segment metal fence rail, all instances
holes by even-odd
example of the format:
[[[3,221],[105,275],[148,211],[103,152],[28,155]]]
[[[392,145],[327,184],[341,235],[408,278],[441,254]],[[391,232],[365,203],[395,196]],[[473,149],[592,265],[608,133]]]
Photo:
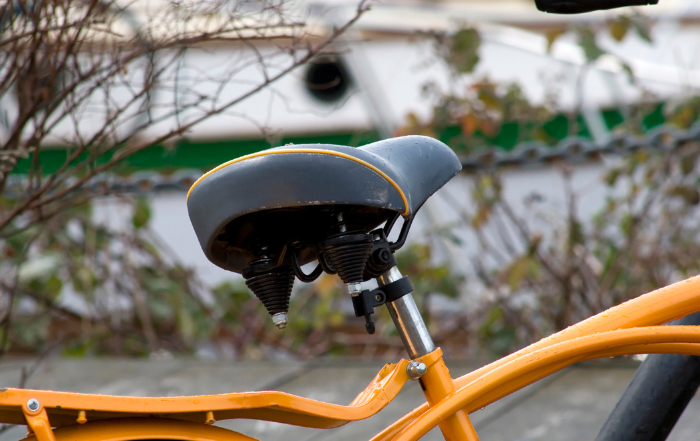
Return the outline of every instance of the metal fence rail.
[[[624,155],[641,150],[648,150],[664,152],[672,152],[688,144],[700,141],[700,122],[696,122],[689,130],[681,130],[669,125],[660,126],[648,132],[642,137],[627,134],[614,136],[605,144],[597,145],[585,138],[575,137],[566,138],[553,147],[543,143],[527,142],[518,145],[511,151],[507,152],[495,150],[489,150],[460,158],[463,166],[463,170],[467,172],[474,172],[501,167],[514,166],[542,165],[560,161],[579,163],[599,159],[601,155]]]
[[[460,156],[464,172],[473,173],[507,167],[541,166],[563,161],[574,164],[600,160],[601,155],[611,155],[622,156],[641,150],[671,153],[688,144],[700,142],[700,120],[687,130],[681,130],[669,125],[660,126],[648,132],[643,137],[626,134],[612,136],[609,141],[601,145],[580,137],[568,137],[554,146],[536,142],[523,142],[510,151],[504,151],[491,147],[475,154]],[[129,193],[143,194],[160,191],[188,191],[191,186],[201,175],[203,171],[198,169],[183,169],[171,174],[163,174],[156,171],[141,171],[125,176],[110,174],[99,175],[89,181],[83,189],[100,194]],[[24,195],[27,177],[16,175],[11,177],[5,190],[5,196],[17,198]]]

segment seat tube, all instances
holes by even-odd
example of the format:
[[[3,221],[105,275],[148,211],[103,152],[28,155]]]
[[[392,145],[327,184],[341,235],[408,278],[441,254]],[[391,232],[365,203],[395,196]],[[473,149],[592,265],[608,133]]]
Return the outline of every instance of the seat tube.
[[[394,301],[385,303],[409,355],[413,359],[426,355],[436,349],[421,315],[411,294],[409,293]],[[422,389],[429,405],[431,407],[455,391],[455,385],[444,362],[441,358],[435,362],[419,380]],[[478,437],[466,411],[461,410],[443,421],[438,425],[446,441],[478,441]],[[403,277],[395,265],[388,271],[377,278],[378,286],[382,286],[398,280]]]

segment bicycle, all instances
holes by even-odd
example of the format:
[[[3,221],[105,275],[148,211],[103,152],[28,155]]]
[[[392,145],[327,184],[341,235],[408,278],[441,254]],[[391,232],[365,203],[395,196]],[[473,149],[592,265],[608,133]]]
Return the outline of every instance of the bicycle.
[[[623,303],[486,366],[452,380],[439,348],[435,347],[411,295],[411,283],[397,268],[393,253],[404,244],[415,213],[430,196],[461,170],[459,159],[447,146],[431,138],[412,136],[386,140],[358,148],[324,145],[279,147],[232,160],[203,175],[188,192],[188,208],[193,226],[207,258],[222,268],[241,273],[250,289],[261,300],[278,328],[286,327],[288,302],[295,278],[308,283],[324,272],[338,275],[349,289],[356,316],[365,318],[367,332],[374,333],[372,315],[377,307],[386,305],[411,359],[386,365],[362,392],[347,406],[325,403],[285,393],[270,391],[182,397],[124,397],[19,389],[0,389],[0,423],[27,424],[30,441],[113,441],[158,440],[247,441],[253,438],[211,424],[219,420],[234,418],[258,419],[314,428],[333,428],[372,416],[388,405],[407,381],[419,381],[427,402],[378,433],[371,441],[414,441],[438,425],[447,441],[479,440],[468,414],[580,360],[643,353],[667,353],[700,355],[700,329],[693,326],[658,326],[700,310],[700,277],[691,278]],[[396,242],[387,239],[400,216],[405,219]],[[375,278],[379,288],[363,290],[361,282]],[[317,268],[307,275],[301,266],[318,260]],[[224,197],[235,191],[244,197]]]

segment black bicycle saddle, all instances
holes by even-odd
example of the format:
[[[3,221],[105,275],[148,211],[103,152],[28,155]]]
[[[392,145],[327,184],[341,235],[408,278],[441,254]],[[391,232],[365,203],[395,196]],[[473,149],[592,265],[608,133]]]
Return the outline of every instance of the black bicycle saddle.
[[[187,202],[189,215],[202,249],[211,261],[222,268],[240,273],[256,256],[260,247],[277,249],[274,259],[281,261],[289,259],[288,246],[298,249],[296,257],[302,265],[318,258],[319,251],[316,244],[325,239],[333,228],[367,233],[386,221],[392,222],[400,215],[409,220],[429,197],[461,170],[461,163],[449,147],[435,139],[421,136],[407,136],[384,140],[358,148],[318,144],[294,145],[270,149],[229,161],[204,174],[189,190]]]

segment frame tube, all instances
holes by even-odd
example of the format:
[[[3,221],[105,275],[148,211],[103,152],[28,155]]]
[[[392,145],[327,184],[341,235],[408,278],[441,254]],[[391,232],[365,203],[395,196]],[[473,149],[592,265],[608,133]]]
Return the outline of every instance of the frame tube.
[[[435,346],[411,294],[408,294],[392,302],[387,302],[386,305],[407,351],[413,360],[436,350]],[[432,407],[455,391],[455,385],[441,356],[419,380],[429,406]],[[446,441],[479,441],[467,412],[460,410],[439,423],[440,429]],[[399,270],[395,266],[377,279],[378,285],[382,286],[400,279],[403,277]]]
[[[499,368],[493,370],[467,385],[462,387],[428,410],[409,424],[395,437],[395,441],[415,441],[448,416],[460,411],[472,412],[563,368],[580,361],[596,358],[643,353],[677,353],[689,355],[700,355],[700,329],[694,326],[659,326],[617,330],[576,338],[531,352],[515,359]]]
[[[700,276],[695,276],[661,288],[611,308],[561,331],[495,362],[471,372],[454,380],[458,389],[480,378],[510,362],[529,353],[579,337],[619,329],[660,325],[696,312],[700,311]],[[426,402],[400,419],[375,436],[371,441],[386,441],[394,439],[396,435],[418,417],[428,411],[429,407]]]
[[[455,389],[454,383],[442,358],[440,358],[420,379],[421,386],[430,408],[434,406],[442,400],[454,393]],[[459,410],[439,423],[440,429],[446,441],[478,441],[478,437],[469,417],[467,412],[463,410]]]

